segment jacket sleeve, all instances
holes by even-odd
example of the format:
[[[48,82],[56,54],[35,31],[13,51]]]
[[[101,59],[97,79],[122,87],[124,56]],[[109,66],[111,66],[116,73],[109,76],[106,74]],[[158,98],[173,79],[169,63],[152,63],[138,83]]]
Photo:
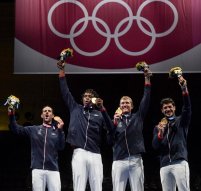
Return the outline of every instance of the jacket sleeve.
[[[67,85],[66,78],[64,75],[63,77],[59,77],[60,82],[61,92],[63,96],[63,98],[69,110],[72,111],[72,109],[78,105],[74,100],[73,96],[71,94]]]
[[[184,94],[183,95],[183,103],[184,101],[183,105],[181,117],[180,122],[181,125],[179,125],[185,128],[188,128],[190,123],[191,117],[191,105],[190,98],[188,93]]]
[[[59,150],[63,150],[65,147],[65,135],[63,129],[57,129],[58,133],[58,138],[57,147]]]
[[[153,132],[153,136],[152,145],[154,149],[158,149],[160,147],[162,140],[162,139],[158,137],[158,128],[156,125]]]
[[[24,126],[19,126],[16,121],[15,119],[15,115],[13,113],[9,113],[9,115],[10,127],[13,132],[19,135],[30,137],[31,131],[31,127],[33,126],[22,127]]]
[[[145,85],[144,88],[144,94],[139,107],[139,114],[142,120],[143,122],[144,120],[144,119],[147,113],[149,105],[150,100],[151,86],[152,85]]]
[[[115,127],[115,126],[109,116],[105,108],[102,110],[101,111],[104,121],[104,126],[102,127],[108,131],[112,131]]]
[[[110,131],[108,131],[106,137],[107,135],[106,140],[106,141],[108,145],[114,144],[115,140],[115,138],[116,130],[117,126],[113,124],[113,129]]]

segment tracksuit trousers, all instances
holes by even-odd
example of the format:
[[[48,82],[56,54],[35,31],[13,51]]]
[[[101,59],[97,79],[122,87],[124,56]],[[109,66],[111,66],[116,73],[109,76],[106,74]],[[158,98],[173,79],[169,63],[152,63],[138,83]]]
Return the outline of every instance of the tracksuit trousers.
[[[131,186],[131,191],[143,191],[144,189],[144,171],[143,162],[140,154],[136,154],[125,158],[121,160],[119,160],[113,161],[112,170],[112,171],[113,191],[125,191],[126,186],[128,178],[129,178],[130,188]]]
[[[176,186],[178,187],[178,191],[190,191],[189,178],[189,166],[187,161],[183,160],[178,160],[172,162],[168,165],[161,168],[160,170],[160,174],[163,191],[176,191]]]
[[[32,172],[32,181],[33,191],[45,191],[46,186],[47,184],[48,190],[49,191],[60,191],[61,189],[60,173],[58,171],[54,171],[39,169],[33,169]]]
[[[92,191],[102,191],[103,174],[103,170],[102,159],[100,154],[90,152],[80,148],[76,148],[78,149],[74,149],[72,160],[72,167],[73,179],[73,183],[74,191],[85,191],[88,178],[89,178],[89,182],[91,190]]]

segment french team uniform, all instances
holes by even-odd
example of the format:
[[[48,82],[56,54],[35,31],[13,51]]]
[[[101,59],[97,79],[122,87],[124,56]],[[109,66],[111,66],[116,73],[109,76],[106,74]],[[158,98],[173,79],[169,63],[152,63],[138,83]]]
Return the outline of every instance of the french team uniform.
[[[140,191],[144,190],[144,169],[141,154],[145,152],[144,142],[142,133],[143,127],[143,122],[145,117],[148,110],[149,103],[150,99],[151,85],[149,84],[145,84],[143,98],[140,104],[139,109],[136,113],[123,115],[120,119],[115,129],[107,134],[107,138],[108,144],[113,144],[113,160],[112,171],[113,191],[124,191],[127,183],[128,177],[130,183],[131,191]]]
[[[181,115],[177,117],[175,116],[169,119],[167,124],[164,129],[163,138],[158,133],[158,126],[155,126],[153,133],[153,139],[152,144],[154,148],[159,150],[160,166],[160,175],[161,179],[162,187],[164,191],[169,190],[173,191],[176,190],[176,184],[179,191],[190,191],[189,180],[189,171],[187,145],[187,140],[188,130],[190,122],[191,116],[191,107],[190,98],[188,92],[183,94],[183,100],[184,102]]]
[[[31,146],[31,158],[32,180],[33,191],[44,191],[47,183],[48,191],[61,191],[61,185],[59,169],[58,164],[58,150],[63,150],[65,146],[65,135],[62,129],[56,129],[53,124],[49,125],[44,123],[38,126],[30,126],[24,127],[17,124],[14,113],[9,113],[9,118],[11,130],[15,133],[19,135],[26,136],[30,138]]]
[[[100,111],[95,108],[91,107],[85,107],[82,105],[76,103],[68,88],[65,75],[60,75],[59,77],[60,81],[60,85],[63,98],[70,112],[70,122],[66,142],[70,143],[74,148],[72,159],[73,184],[74,191],[85,191],[87,180],[89,176],[89,180],[90,186],[92,191],[102,191],[103,171],[102,159],[100,153],[100,148],[102,132],[102,128],[105,128],[107,130],[111,130],[109,127],[113,128],[113,125],[109,117],[105,108]],[[106,122],[112,125],[106,128]]]

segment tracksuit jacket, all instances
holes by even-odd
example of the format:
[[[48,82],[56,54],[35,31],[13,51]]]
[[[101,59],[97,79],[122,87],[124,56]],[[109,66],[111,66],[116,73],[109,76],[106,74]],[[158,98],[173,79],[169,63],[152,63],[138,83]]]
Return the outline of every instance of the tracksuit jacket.
[[[171,120],[168,120],[168,123],[164,129],[164,133],[162,138],[159,134],[158,136],[158,125],[155,126],[153,133],[153,139],[152,144],[155,149],[159,149],[160,164],[161,168],[167,165],[171,162],[176,160],[180,160],[182,159],[188,161],[187,154],[188,156],[187,149],[187,140],[188,128],[190,123],[191,115],[191,107],[190,98],[188,92],[185,94],[183,94],[183,100],[184,102],[181,115],[177,117],[175,117]]]
[[[103,128],[110,131],[113,127],[113,125],[109,116],[108,115],[104,107],[104,109],[100,111],[94,108],[87,107],[83,107],[83,105],[77,104],[69,91],[67,84],[65,75],[59,75],[61,91],[62,92],[63,98],[70,112],[70,121],[67,138],[66,141],[67,142],[74,146],[74,148],[81,148],[85,150],[90,151],[94,153],[100,153],[100,149],[99,147],[101,143],[102,129]],[[110,124],[108,128],[105,123]]]
[[[151,86],[150,84],[146,84],[144,88],[144,94],[139,107],[139,110],[135,113],[127,117],[123,115],[122,116],[118,122],[118,124],[114,130],[110,132],[108,132],[107,136],[107,140],[108,144],[114,144],[113,147],[113,160],[119,160],[132,155],[144,153],[145,151],[144,141],[142,133],[143,127],[143,122],[145,117],[148,110],[149,103],[150,99]]]
[[[9,118],[11,130],[15,133],[19,135],[26,136],[30,138],[31,146],[31,168],[34,169],[41,169],[55,171],[59,171],[58,162],[58,150],[63,150],[65,146],[65,135],[62,129],[56,129],[53,125],[50,127],[48,127],[44,124],[37,126],[26,126],[28,127],[19,126],[16,121],[14,113],[9,113]]]

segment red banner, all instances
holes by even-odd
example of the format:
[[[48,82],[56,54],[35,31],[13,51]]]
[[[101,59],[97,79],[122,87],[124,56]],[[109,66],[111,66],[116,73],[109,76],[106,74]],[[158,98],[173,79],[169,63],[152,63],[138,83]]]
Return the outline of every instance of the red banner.
[[[15,43],[15,60],[14,73],[59,73],[56,64],[56,59],[62,50],[68,48],[72,48],[75,52],[73,58],[67,60],[69,73],[114,73],[137,72],[134,68],[136,64],[141,61],[145,61],[150,67],[153,72],[167,72],[173,67],[180,66],[186,72],[201,72],[201,13],[200,9],[201,5],[201,0],[191,0],[187,1],[179,0],[121,0],[95,0],[91,1],[85,0],[80,1],[68,0],[50,0],[46,1],[36,0],[16,0]]]

